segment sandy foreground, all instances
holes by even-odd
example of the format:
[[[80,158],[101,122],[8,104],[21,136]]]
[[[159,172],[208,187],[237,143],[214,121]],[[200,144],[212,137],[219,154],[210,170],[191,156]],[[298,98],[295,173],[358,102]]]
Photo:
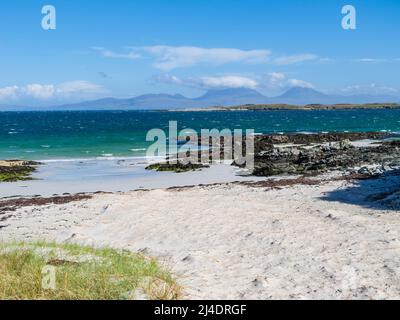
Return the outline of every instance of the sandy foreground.
[[[13,239],[36,240],[40,239],[75,242],[99,246],[104,245],[141,252],[158,258],[172,270],[184,288],[185,298],[194,299],[382,299],[400,299],[400,225],[397,190],[400,179],[394,173],[379,179],[356,181],[333,181],[331,176],[317,185],[297,185],[275,188],[242,185],[237,183],[183,188],[108,194],[96,194],[90,199],[56,205],[25,207],[1,215],[0,240],[9,241]]]

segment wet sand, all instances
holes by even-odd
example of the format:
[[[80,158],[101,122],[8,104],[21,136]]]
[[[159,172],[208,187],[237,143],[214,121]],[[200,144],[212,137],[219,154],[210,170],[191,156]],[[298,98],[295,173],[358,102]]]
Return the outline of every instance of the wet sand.
[[[190,186],[196,184],[205,184],[222,183],[238,181],[255,181],[264,180],[264,178],[240,176],[238,168],[225,164],[214,165],[200,170],[176,174],[172,172],[157,172],[144,169],[148,164],[145,159],[133,159],[95,160],[45,161],[31,177],[35,180],[4,183],[0,183],[0,198],[11,197],[29,197],[38,196],[47,197],[57,195],[81,193],[108,192],[125,192],[140,189],[150,189],[167,188],[175,186]]]

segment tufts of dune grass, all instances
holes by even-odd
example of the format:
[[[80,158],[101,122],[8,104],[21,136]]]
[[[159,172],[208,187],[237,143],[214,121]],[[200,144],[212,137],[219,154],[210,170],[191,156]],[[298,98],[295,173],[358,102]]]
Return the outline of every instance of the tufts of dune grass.
[[[180,288],[171,275],[154,260],[128,251],[121,251],[108,248],[102,248],[98,249],[71,244],[62,244],[38,242],[34,243],[22,243],[0,244],[0,300],[132,300],[137,299],[160,300],[174,300],[180,298]]]

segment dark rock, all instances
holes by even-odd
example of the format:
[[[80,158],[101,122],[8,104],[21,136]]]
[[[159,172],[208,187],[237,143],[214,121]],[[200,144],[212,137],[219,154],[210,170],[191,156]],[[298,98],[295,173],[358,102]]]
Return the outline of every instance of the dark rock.
[[[281,144],[299,144],[308,145],[312,143],[322,143],[335,142],[347,140],[352,141],[371,139],[373,140],[386,138],[390,136],[388,133],[378,132],[350,132],[348,133],[327,133],[305,134],[297,134],[275,135],[261,135],[255,137],[255,145],[260,143]]]
[[[0,161],[0,182],[13,182],[18,181],[31,180],[30,175],[36,170],[36,166],[40,165],[40,163],[33,161],[11,160]]]
[[[179,162],[173,163],[168,162],[164,163],[158,163],[150,165],[145,169],[147,170],[166,171],[170,171],[174,172],[179,173],[198,170],[203,168],[207,168],[208,166],[207,165],[190,163],[186,164]]]
[[[255,142],[255,148],[258,152],[255,153],[255,167],[253,174],[257,176],[268,176],[284,174],[309,174],[320,173],[337,170],[355,172],[352,168],[361,167],[357,174],[366,175],[374,175],[381,174],[393,167],[400,165],[400,143],[395,141],[364,147],[355,147],[349,142],[354,140],[371,139],[375,139],[387,137],[387,134],[381,133],[336,133],[332,134],[327,134],[264,136],[257,138]],[[277,143],[290,144],[295,146],[279,147]],[[373,164],[374,168],[367,168]],[[271,142],[272,146],[266,143]],[[263,141],[259,145],[258,141]],[[266,146],[266,150],[261,150]]]

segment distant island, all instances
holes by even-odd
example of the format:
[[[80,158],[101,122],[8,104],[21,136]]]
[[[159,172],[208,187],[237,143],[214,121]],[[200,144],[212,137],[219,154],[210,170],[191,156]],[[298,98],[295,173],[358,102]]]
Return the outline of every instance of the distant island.
[[[400,97],[389,95],[363,94],[351,95],[326,94],[311,88],[297,87],[293,87],[277,97],[268,97],[255,90],[247,88],[230,88],[209,90],[199,97],[190,98],[177,94],[173,95],[167,94],[147,94],[129,98],[106,98],[76,103],[71,103],[62,105],[44,106],[36,105],[28,106],[0,105],[0,111],[59,111],[106,110],[157,110],[188,109],[199,110],[203,108],[223,110],[226,108],[230,110],[238,109],[255,110],[298,109],[337,109],[360,108],[359,105],[363,108],[396,108],[400,101]]]
[[[297,105],[281,104],[250,104],[234,106],[219,106],[200,108],[174,109],[168,111],[189,111],[187,112],[202,111],[206,112],[209,111],[261,111],[284,110],[352,110],[375,109],[400,109],[400,103],[370,103],[368,104],[329,104],[326,105],[322,104],[312,104],[301,106]]]

